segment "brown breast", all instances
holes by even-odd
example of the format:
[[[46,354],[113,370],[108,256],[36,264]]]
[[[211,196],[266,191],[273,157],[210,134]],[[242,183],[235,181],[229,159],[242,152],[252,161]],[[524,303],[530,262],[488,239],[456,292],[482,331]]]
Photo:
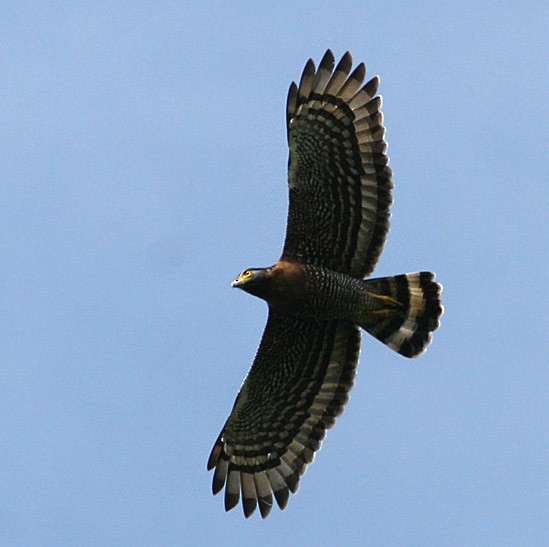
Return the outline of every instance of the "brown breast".
[[[306,287],[306,275],[302,266],[297,262],[285,260],[280,260],[272,267],[271,274],[272,278],[271,293],[270,297],[268,301],[270,308],[275,312],[291,314],[301,311],[305,303]]]

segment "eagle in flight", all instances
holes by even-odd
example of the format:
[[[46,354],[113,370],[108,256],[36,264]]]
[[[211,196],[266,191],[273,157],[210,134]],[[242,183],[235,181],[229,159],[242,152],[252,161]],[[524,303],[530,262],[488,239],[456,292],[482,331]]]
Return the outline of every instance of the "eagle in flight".
[[[352,71],[352,54],[345,53],[334,70],[334,55],[328,49],[317,68],[310,58],[305,67],[299,85],[291,83],[287,100],[287,117],[289,206],[286,237],[281,258],[271,267],[245,269],[231,285],[263,299],[268,303],[268,319],[255,360],[240,389],[230,415],[216,441],[206,467],[213,470],[213,494],[225,489],[224,501],[227,512],[241,501],[246,518],[258,508],[263,519],[270,513],[274,499],[282,510],[320,447],[326,433],[345,406],[354,381],[360,348],[360,328],[405,357],[414,357],[426,350],[443,310],[440,299],[441,287],[430,272],[409,273],[390,277],[367,279],[379,259],[389,228],[392,182],[392,173],[388,161],[380,96],[376,96],[379,80],[376,76],[363,85],[365,65],[361,63]]]

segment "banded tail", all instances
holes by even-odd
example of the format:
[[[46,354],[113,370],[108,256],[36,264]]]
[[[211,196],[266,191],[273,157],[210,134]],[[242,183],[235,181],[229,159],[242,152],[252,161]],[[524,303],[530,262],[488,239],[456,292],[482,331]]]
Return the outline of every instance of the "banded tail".
[[[365,289],[374,302],[374,307],[370,307],[363,315],[358,322],[360,326],[376,338],[402,355],[409,357],[415,357],[424,351],[431,340],[431,332],[437,329],[439,325],[439,318],[443,312],[443,308],[440,298],[442,286],[434,281],[434,274],[430,272],[416,272],[389,277],[365,280]]]

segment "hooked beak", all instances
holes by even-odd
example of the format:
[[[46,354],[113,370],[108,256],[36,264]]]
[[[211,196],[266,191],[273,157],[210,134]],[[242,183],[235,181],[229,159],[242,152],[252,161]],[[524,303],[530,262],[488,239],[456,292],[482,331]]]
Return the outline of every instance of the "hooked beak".
[[[239,288],[241,284],[242,283],[238,280],[240,279],[236,279],[231,283],[231,287],[234,288]]]

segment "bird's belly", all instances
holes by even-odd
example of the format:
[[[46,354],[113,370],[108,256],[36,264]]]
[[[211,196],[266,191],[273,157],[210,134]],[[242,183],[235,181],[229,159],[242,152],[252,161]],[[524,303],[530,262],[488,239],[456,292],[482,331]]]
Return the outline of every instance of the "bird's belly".
[[[297,317],[325,320],[343,319],[353,321],[356,317],[358,312],[364,307],[367,296],[364,290],[363,281],[340,273],[308,266],[305,270],[307,279],[299,291],[291,291],[285,290],[273,295],[269,303],[273,311]]]

